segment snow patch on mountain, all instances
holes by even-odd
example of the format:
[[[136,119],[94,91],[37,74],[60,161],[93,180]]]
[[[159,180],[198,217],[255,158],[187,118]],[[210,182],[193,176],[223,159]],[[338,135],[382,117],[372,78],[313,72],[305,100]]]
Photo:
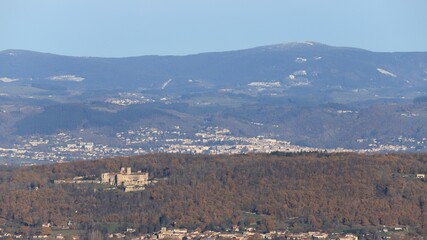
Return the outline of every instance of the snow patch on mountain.
[[[303,63],[308,61],[307,60],[306,58],[298,57],[297,57],[295,61],[295,62],[299,63]]]
[[[382,74],[387,75],[392,77],[396,77],[398,76],[388,71],[381,68],[377,68],[377,71],[381,73]]]
[[[168,84],[173,80],[171,79],[170,79],[165,82],[163,84],[161,88],[162,90],[166,88]]]
[[[298,70],[300,71],[295,71],[293,74],[293,75],[298,76],[306,76],[307,74],[306,70]]]
[[[227,88],[223,89],[219,89],[219,92],[231,92],[234,90],[232,89]]]
[[[337,113],[340,114],[344,114],[353,113],[353,111],[349,110],[337,110]]]
[[[287,81],[288,86],[297,86],[295,87],[309,86],[311,83],[307,77],[301,76],[295,76],[294,74],[290,74],[292,75],[289,75],[289,81]]]
[[[249,86],[256,87],[280,87],[281,85],[281,83],[277,81],[275,82],[252,82],[248,84]]]
[[[0,51],[0,55],[6,55],[13,56],[18,55],[14,52],[9,50],[5,51]]]
[[[314,42],[306,41],[304,42],[293,42],[278,44],[266,47],[268,48],[266,49],[288,49],[293,48],[304,47],[306,45],[313,46],[317,43]]]
[[[408,117],[416,117],[420,115],[416,113],[415,113],[402,113],[401,116]]]
[[[306,75],[308,75],[306,70],[298,70],[289,75],[288,76],[289,79],[288,84],[290,86],[299,86],[297,87],[305,86],[309,86],[310,84],[310,82]]]
[[[53,81],[69,81],[80,82],[86,79],[84,77],[80,77],[75,75],[59,75],[57,76],[53,76],[46,78]]]
[[[8,83],[17,81],[19,79],[14,78],[2,77],[0,79],[1,82]]]
[[[298,87],[303,87],[308,86],[312,83],[306,78],[300,78],[296,79],[292,79],[292,81],[290,81],[289,86]]]

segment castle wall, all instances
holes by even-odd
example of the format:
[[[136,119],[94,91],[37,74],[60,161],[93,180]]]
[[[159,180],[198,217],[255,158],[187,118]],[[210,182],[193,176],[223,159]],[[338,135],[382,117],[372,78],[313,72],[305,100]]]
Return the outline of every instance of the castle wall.
[[[148,182],[148,173],[143,173],[137,172],[139,173],[133,173],[131,172],[131,168],[121,168],[121,169],[120,173],[116,174],[112,173],[102,173],[101,178],[101,182],[103,183],[107,183],[111,185],[127,187],[125,186],[143,186],[147,184]]]
[[[147,184],[148,182],[148,173],[142,173],[138,174],[117,174],[117,185],[127,186],[132,185],[137,185],[141,186]]]
[[[102,173],[101,176],[101,183],[107,183],[111,185],[116,185],[116,183],[115,178],[116,174],[110,173]]]

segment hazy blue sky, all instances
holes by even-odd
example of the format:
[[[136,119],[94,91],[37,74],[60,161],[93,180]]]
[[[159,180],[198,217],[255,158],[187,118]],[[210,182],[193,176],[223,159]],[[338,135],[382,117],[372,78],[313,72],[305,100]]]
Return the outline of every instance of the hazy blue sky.
[[[271,44],[310,40],[332,45],[357,47],[375,51],[427,51],[427,0],[256,0],[76,0],[0,0],[0,50],[9,49],[23,49],[77,56],[128,56],[154,54],[165,55],[182,55],[201,52],[240,49]]]

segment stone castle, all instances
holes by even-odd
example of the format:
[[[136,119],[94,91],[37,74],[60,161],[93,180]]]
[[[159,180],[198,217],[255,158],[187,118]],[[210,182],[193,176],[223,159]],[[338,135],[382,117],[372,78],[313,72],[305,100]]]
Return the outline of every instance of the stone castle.
[[[120,171],[120,173],[102,173],[101,176],[101,183],[104,183],[119,187],[124,188],[125,192],[134,191],[138,191],[143,190],[146,188],[144,186],[148,184],[148,172],[142,172],[140,171],[132,173],[130,166],[126,168],[122,167]]]

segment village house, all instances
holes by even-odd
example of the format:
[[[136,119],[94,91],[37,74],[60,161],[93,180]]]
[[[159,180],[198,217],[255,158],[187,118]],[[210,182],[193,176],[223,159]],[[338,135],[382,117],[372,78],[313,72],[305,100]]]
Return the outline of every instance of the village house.
[[[425,179],[426,178],[426,174],[416,174],[416,178],[421,179]]]
[[[352,234],[347,234],[343,236],[341,236],[337,239],[342,240],[358,240],[358,237]]]

